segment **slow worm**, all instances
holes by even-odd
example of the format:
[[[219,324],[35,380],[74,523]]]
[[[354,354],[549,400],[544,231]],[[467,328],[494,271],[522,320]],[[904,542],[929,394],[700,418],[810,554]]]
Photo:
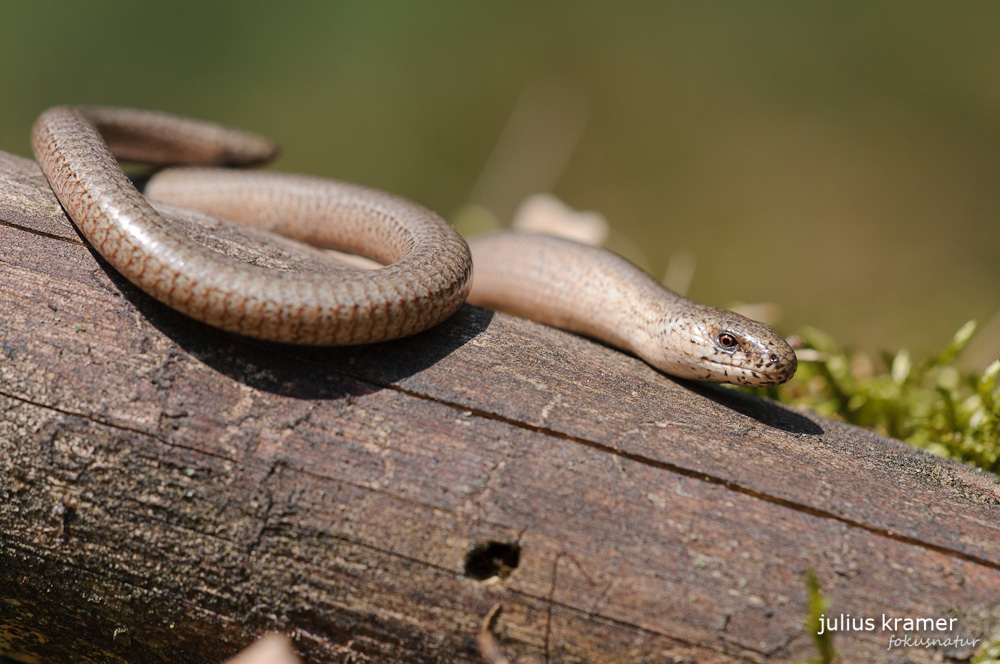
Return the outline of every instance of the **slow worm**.
[[[699,304],[671,292],[629,262],[608,251],[549,236],[502,231],[471,242],[476,276],[470,293],[471,262],[467,245],[447,223],[422,207],[401,198],[359,186],[305,176],[204,167],[169,168],[152,177],[145,195],[269,230],[312,244],[365,255],[386,266],[373,271],[346,271],[337,278],[269,270],[228,258],[205,248],[176,231],[129,182],[114,158],[157,164],[245,166],[268,160],[277,150],[261,137],[220,126],[155,112],[100,107],[54,107],[36,121],[32,139],[36,158],[67,213],[96,250],[129,280],[159,300],[195,318],[230,331],[276,341],[325,345],[367,343],[397,338],[429,328],[451,315],[468,295],[470,303],[509,312],[604,341],[636,355],[666,373],[696,380],[770,386],[789,380],[797,367],[795,352],[771,327],[728,311]]]

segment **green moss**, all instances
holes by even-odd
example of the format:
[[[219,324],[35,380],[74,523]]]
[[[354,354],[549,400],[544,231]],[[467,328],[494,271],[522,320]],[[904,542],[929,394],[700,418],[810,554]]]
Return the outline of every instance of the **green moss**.
[[[754,388],[754,392],[792,405],[805,405],[823,415],[837,417],[854,424],[874,429],[940,455],[958,459],[995,473],[1000,473],[1000,360],[995,361],[981,374],[960,368],[956,360],[975,332],[976,324],[971,320],[963,326],[940,352],[926,360],[916,361],[906,349],[883,356],[881,365],[864,355],[839,346],[819,330],[808,328],[799,333],[800,367],[795,378],[785,385],[773,388]]]
[[[807,590],[808,612],[803,626],[812,639],[818,651],[818,657],[798,664],[833,664],[837,655],[833,645],[832,633],[827,630],[821,630],[821,618],[829,610],[829,601],[823,594],[818,578],[813,571],[809,570],[807,574]]]
[[[1000,640],[995,642],[984,644],[984,646],[978,650],[976,654],[972,659],[970,664],[1000,664]]]

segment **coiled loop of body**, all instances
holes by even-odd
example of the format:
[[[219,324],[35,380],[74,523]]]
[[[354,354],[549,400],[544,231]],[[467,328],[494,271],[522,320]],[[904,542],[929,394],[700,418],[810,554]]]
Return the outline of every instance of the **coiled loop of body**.
[[[36,158],[68,215],[91,244],[122,275],[160,301],[196,319],[231,332],[279,342],[320,345],[360,344],[394,339],[422,331],[449,317],[465,300],[471,284],[471,257],[465,241],[450,225],[434,213],[406,199],[356,185],[313,177],[239,170],[231,167],[259,164],[276,155],[275,145],[259,136],[214,124],[151,111],[86,106],[51,108],[38,118],[31,136]],[[337,276],[279,271],[245,263],[203,247],[180,232],[137,191],[119,166],[115,158],[151,164],[189,165],[165,170],[150,183],[146,194],[291,237],[314,245],[361,254],[386,265],[373,271],[345,271]]]

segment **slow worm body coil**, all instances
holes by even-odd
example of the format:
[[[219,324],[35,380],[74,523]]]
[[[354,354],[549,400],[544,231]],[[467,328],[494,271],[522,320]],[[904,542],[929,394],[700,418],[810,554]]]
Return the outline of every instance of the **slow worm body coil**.
[[[37,160],[67,213],[92,245],[116,270],[155,298],[199,320],[233,332],[281,342],[326,345],[366,343],[398,338],[429,328],[451,315],[468,296],[471,303],[506,311],[592,337],[635,354],[662,371],[688,379],[770,386],[787,381],[796,371],[795,353],[772,328],[728,311],[699,304],[671,292],[630,263],[608,251],[549,236],[505,232],[474,239],[475,280],[468,246],[446,222],[414,202],[363,187],[317,178],[204,166],[244,166],[267,161],[277,149],[261,137],[220,126],[154,112],[100,107],[57,107],[45,112],[36,123],[32,139]],[[362,254],[386,265],[371,271],[345,271],[335,277],[269,270],[214,253],[175,230],[130,183],[115,159],[192,166],[166,169],[153,177],[145,190],[149,197],[270,230],[310,244]]]
[[[260,173],[217,168],[177,169],[197,191],[232,197],[229,218],[318,245],[359,253],[389,265],[374,272],[344,272],[342,278],[271,270],[238,261],[205,248],[181,234],[149,204],[123,173],[114,157],[149,163],[246,165],[268,160],[276,151],[272,143],[251,134],[161,113],[96,107],[56,107],[45,112],[34,125],[33,144],[36,158],[68,215],[95,249],[120,273],[158,300],[192,317],[232,332],[280,342],[323,345],[366,343],[398,338],[429,328],[451,315],[463,302],[470,286],[471,260],[466,242],[439,216],[408,200],[355,185],[302,176]]]

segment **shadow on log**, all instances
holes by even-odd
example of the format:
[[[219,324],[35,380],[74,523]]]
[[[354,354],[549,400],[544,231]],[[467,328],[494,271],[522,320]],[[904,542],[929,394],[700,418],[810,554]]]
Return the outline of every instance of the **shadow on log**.
[[[1000,619],[1000,488],[997,478],[854,427],[714,386],[678,382],[624,354],[560,331],[467,306],[435,330],[401,341],[364,347],[320,349],[261,343],[218,332],[168,310],[121,280],[78,238],[33,162],[0,153],[0,405],[0,653],[29,661],[104,662],[219,662],[270,629],[287,633],[306,662],[480,662],[476,636],[491,606],[504,607],[493,627],[498,645],[512,662],[788,662],[816,656],[806,630],[806,571],[815,569],[830,603],[829,615],[875,618],[876,628],[837,633],[834,641],[845,662],[898,662],[881,618],[956,618],[951,636],[994,639]],[[274,268],[331,270],[318,252],[190,214],[184,228],[218,249]],[[905,648],[907,662],[969,657],[974,647]]]

